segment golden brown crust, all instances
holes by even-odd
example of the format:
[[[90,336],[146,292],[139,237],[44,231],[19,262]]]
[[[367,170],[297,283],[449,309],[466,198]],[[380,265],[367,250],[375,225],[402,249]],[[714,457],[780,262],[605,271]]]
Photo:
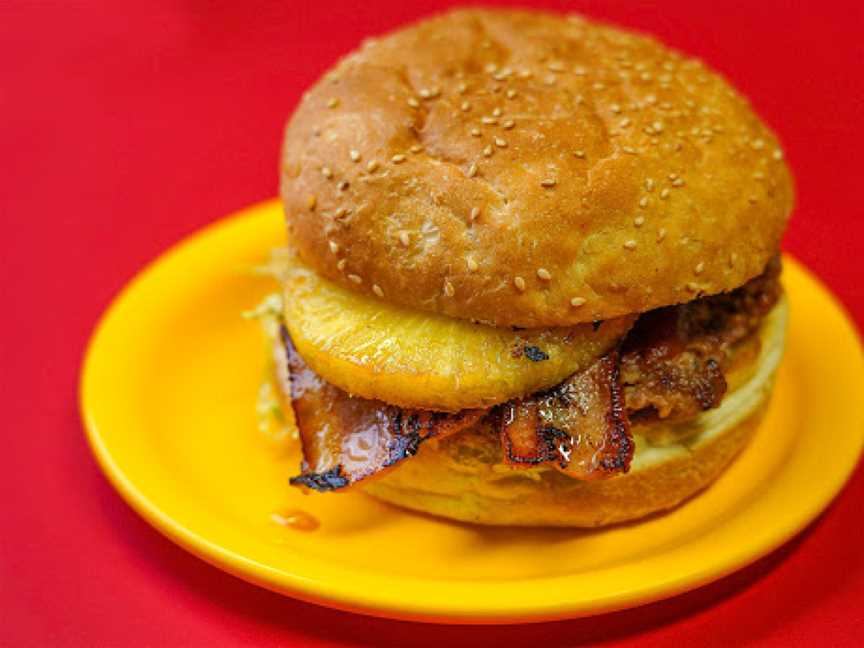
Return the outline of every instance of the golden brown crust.
[[[287,128],[283,153],[282,194],[293,241],[306,262],[323,275],[354,289],[414,308],[497,324],[537,327],[565,325],[638,312],[737,287],[760,272],[776,250],[794,199],[791,179],[776,140],[738,93],[712,71],[649,38],[583,20],[530,12],[462,10],[427,20],[378,40],[369,40],[308,91]]]

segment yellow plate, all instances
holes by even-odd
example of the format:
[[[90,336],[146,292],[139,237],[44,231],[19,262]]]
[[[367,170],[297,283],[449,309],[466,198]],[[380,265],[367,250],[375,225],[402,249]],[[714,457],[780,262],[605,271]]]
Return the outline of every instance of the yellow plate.
[[[203,559],[249,581],[289,595],[335,607],[384,616],[457,622],[508,622],[572,617],[636,605],[694,588],[748,564],[783,543],[826,507],[852,472],[864,440],[864,361],[854,329],[832,296],[796,262],[787,258],[784,277],[792,308],[788,347],[770,412],[752,444],[714,486],[675,511],[635,524],[594,531],[477,528],[394,509],[357,493],[306,496],[288,486],[287,477],[298,470],[298,452],[259,434],[254,406],[265,359],[258,325],[239,316],[273,287],[267,280],[248,272],[284,237],[280,206],[275,201],[256,206],[199,233],[159,258],[127,287],[105,314],[89,346],[81,380],[81,407],[90,442],[105,473],[124,498],[160,531]],[[271,515],[291,509],[306,510],[322,522],[318,531],[299,532],[272,522]]]

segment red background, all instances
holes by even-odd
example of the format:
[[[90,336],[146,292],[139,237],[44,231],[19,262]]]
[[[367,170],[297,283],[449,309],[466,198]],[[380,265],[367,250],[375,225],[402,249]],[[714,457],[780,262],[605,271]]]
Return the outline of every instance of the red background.
[[[860,470],[837,502],[798,539],[752,567],[691,594],[633,610],[585,620],[505,628],[426,626],[366,618],[297,602],[248,585],[201,562],[165,540],[129,510],[101,476],[85,444],[76,406],[77,375],[84,344],[99,314],[122,285],[152,257],[194,229],[275,192],[279,131],[303,89],[365,35],[384,31],[430,11],[429,4],[409,1],[333,3],[253,2],[0,2],[0,216],[2,220],[1,400],[6,419],[0,486],[5,499],[0,533],[0,646],[287,645],[571,645],[581,643],[735,645],[748,642],[781,645],[861,645],[864,628],[864,526],[859,519],[864,480]],[[608,0],[543,4],[580,11],[654,33],[676,46],[701,57],[733,79],[781,136],[798,182],[798,207],[784,245],[826,280],[862,325],[864,318],[861,260],[864,255],[864,74],[863,3],[723,2]]]

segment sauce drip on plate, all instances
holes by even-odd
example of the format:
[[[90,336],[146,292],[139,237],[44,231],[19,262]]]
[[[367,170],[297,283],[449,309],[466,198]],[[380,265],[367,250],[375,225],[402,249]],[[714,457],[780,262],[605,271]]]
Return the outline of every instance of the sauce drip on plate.
[[[319,528],[320,523],[315,517],[310,514],[300,510],[290,510],[283,513],[275,513],[271,514],[271,520],[277,524],[298,531],[313,531]]]

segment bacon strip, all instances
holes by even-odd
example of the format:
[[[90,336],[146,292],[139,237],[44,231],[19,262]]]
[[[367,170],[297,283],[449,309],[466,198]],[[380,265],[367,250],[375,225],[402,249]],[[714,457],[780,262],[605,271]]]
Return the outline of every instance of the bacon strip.
[[[292,485],[305,487],[318,491],[329,491],[341,489],[378,474],[397,463],[416,454],[421,443],[433,437],[441,437],[456,433],[474,424],[485,414],[482,410],[468,410],[455,414],[405,410],[377,401],[353,397],[323,380],[308,367],[297,352],[284,326],[282,336],[290,381],[290,396],[303,447],[304,460],[301,474],[290,479]]]
[[[504,406],[500,432],[505,461],[512,465],[531,466],[551,462],[561,471],[575,478],[586,480],[611,476],[628,470],[634,449],[620,383],[618,353],[613,352],[599,359],[585,371],[574,375],[556,388],[522,400],[512,401]]]

